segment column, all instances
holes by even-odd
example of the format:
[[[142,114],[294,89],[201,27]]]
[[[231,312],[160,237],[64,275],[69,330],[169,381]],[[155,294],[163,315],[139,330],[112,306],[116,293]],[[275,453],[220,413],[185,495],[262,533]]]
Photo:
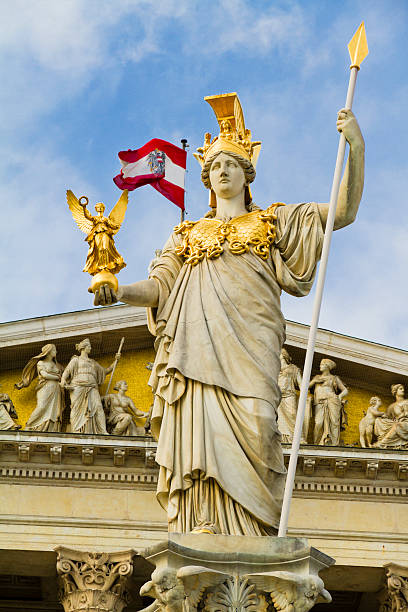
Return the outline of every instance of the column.
[[[66,612],[121,612],[129,602],[130,598],[128,588],[128,581],[133,571],[133,558],[136,554],[134,550],[108,553],[102,552],[84,552],[62,547],[57,547],[57,568],[59,588],[59,598]]]
[[[404,566],[394,563],[389,563],[384,566],[386,571],[386,587],[383,594],[380,612],[408,612],[408,566]]]

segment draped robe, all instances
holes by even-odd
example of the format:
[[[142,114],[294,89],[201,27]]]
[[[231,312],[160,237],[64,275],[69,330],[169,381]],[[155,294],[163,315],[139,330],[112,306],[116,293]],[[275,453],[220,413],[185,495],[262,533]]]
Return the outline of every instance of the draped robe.
[[[278,382],[281,348],[285,339],[285,324],[280,305],[281,289],[295,296],[304,296],[310,291],[321,251],[323,232],[317,203],[282,206],[276,209],[276,238],[265,261],[251,250],[238,255],[225,248],[220,256],[214,259],[205,258],[195,266],[185,263],[175,251],[181,240],[179,234],[172,234],[150,273],[160,286],[158,307],[148,310],[149,330],[156,335],[156,357],[150,381],[155,397],[150,428],[158,441],[156,460],[160,467],[157,495],[159,501],[167,511],[170,531],[187,532],[196,529],[232,534],[264,535],[274,533],[279,521],[285,475],[280,436],[276,420],[276,411],[280,401]]]
[[[37,365],[38,375],[38,383],[36,388],[37,396],[37,402],[36,407],[30,416],[25,426],[25,430],[60,432],[61,428],[62,415],[64,407],[64,392],[58,380],[54,380],[44,377],[43,374],[57,375],[61,374],[62,366],[53,362],[39,361]]]
[[[99,392],[99,386],[103,384],[106,376],[106,370],[93,359],[84,359],[79,356],[73,356],[70,361],[63,374],[62,379],[63,384],[68,383],[70,390],[71,408],[70,421],[72,433],[101,434],[107,434],[105,416]]]

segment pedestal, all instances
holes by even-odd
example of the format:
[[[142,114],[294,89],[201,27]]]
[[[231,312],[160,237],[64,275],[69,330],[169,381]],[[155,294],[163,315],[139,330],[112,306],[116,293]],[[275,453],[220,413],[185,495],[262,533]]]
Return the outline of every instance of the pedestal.
[[[309,545],[306,539],[198,534],[169,534],[167,539],[143,551],[142,556],[155,567],[150,580],[141,588],[140,595],[154,598],[155,602],[146,608],[150,612],[193,612],[198,609],[204,612],[247,612],[264,611],[305,612],[311,609],[319,598],[323,601],[331,601],[331,597],[317,573],[335,563],[333,559]]]

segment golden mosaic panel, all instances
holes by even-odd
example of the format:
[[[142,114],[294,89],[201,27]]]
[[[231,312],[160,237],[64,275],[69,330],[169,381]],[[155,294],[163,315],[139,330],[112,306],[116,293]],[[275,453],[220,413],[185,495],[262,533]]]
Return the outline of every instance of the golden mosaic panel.
[[[130,351],[123,352],[114,374],[111,392],[116,382],[122,379],[126,380],[129,388],[127,393],[133,400],[137,408],[148,411],[152,403],[152,394],[148,382],[150,372],[145,366],[154,359],[154,349],[145,349],[144,350]],[[19,417],[19,423],[24,426],[36,405],[36,380],[32,382],[30,386],[19,391],[14,388],[14,383],[21,379],[21,369],[0,372],[0,392],[8,393],[12,399]],[[96,359],[102,366],[107,367],[111,364],[114,358],[114,353],[107,355]],[[101,388],[101,394],[104,395],[109,379],[108,375],[105,383]],[[143,425],[144,419],[135,419],[137,425]]]

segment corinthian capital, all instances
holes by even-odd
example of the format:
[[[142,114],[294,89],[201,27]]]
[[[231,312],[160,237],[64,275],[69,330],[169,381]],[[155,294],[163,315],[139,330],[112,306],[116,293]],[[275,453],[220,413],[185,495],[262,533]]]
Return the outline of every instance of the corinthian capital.
[[[403,566],[393,563],[389,563],[384,566],[386,571],[386,588],[382,599],[381,612],[408,612],[408,566]]]
[[[59,598],[66,612],[79,612],[91,610],[95,612],[121,612],[129,602],[128,579],[133,573],[133,558],[135,554],[133,550],[109,553],[84,552],[57,546],[57,569],[59,584]]]

